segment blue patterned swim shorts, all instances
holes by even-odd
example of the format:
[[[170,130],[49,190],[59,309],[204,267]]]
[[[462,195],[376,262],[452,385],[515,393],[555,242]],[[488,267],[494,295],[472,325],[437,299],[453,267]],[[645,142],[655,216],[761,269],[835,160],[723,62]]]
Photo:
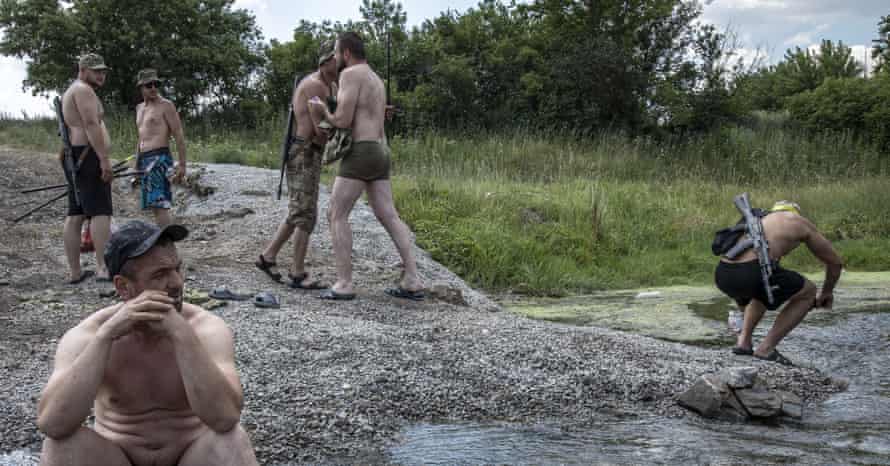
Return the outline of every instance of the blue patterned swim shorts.
[[[141,203],[142,209],[159,208],[169,210],[172,206],[172,193],[170,180],[168,176],[173,172],[173,160],[168,147],[164,147],[141,153],[138,158],[137,169],[144,172],[141,182]]]

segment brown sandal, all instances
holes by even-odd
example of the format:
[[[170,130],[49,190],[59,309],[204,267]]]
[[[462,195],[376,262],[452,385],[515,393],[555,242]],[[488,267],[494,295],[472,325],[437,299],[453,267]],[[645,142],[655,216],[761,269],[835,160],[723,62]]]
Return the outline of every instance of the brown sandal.
[[[265,273],[276,282],[280,282],[282,277],[280,273],[273,271],[272,268],[277,267],[277,263],[273,261],[267,261],[261,253],[255,263],[255,265],[257,268]]]

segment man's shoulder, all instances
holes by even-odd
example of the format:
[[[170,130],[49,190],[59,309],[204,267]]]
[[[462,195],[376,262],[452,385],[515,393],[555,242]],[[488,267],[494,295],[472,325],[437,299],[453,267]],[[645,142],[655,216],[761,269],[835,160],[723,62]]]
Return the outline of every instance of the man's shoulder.
[[[159,102],[162,107],[166,110],[169,110],[176,111],[176,108],[174,103],[170,100],[163,97],[159,97]]]
[[[184,302],[182,306],[182,311],[189,324],[194,328],[196,332],[214,332],[223,328],[228,329],[227,323],[220,317],[198,306]]]
[[[94,312],[81,321],[75,326],[68,330],[63,338],[67,338],[90,337],[96,334],[100,326],[119,308],[120,304],[116,304]]]

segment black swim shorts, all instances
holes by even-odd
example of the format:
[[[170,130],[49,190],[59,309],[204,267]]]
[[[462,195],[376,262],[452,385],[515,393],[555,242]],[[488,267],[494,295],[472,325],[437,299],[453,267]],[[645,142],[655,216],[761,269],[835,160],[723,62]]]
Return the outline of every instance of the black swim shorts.
[[[769,281],[772,286],[772,291],[774,302],[769,304],[762,278],[758,260],[739,263],[729,263],[721,261],[718,265],[715,272],[715,284],[724,293],[735,300],[739,306],[746,306],[753,298],[763,304],[770,310],[776,310],[783,304],[802,289],[806,282],[805,278],[796,272],[781,267],[775,264]]]
[[[69,188],[68,197],[68,216],[85,216],[89,217],[100,216],[111,216],[113,211],[112,202],[111,184],[102,181],[99,159],[93,149],[86,146],[72,146],[72,153],[74,157],[79,157],[87,147],[88,149],[76,174],[76,184],[80,201],[79,206],[74,193]],[[70,185],[70,174],[66,171],[65,176]]]

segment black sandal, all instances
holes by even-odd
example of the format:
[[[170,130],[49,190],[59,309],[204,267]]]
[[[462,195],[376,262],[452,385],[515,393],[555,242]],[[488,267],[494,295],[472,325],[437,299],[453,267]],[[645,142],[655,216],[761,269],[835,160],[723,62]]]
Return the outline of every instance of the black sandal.
[[[255,266],[266,274],[276,282],[280,282],[282,277],[280,273],[273,271],[272,268],[277,267],[277,263],[273,261],[268,261],[264,258],[263,254],[260,254],[257,261],[255,262]]]
[[[288,272],[288,276],[291,282],[290,282],[289,286],[294,289],[313,290],[321,290],[329,288],[328,286],[323,284],[319,280],[314,280],[304,285],[303,283],[309,276],[308,272],[304,272],[297,275],[293,275]]]

